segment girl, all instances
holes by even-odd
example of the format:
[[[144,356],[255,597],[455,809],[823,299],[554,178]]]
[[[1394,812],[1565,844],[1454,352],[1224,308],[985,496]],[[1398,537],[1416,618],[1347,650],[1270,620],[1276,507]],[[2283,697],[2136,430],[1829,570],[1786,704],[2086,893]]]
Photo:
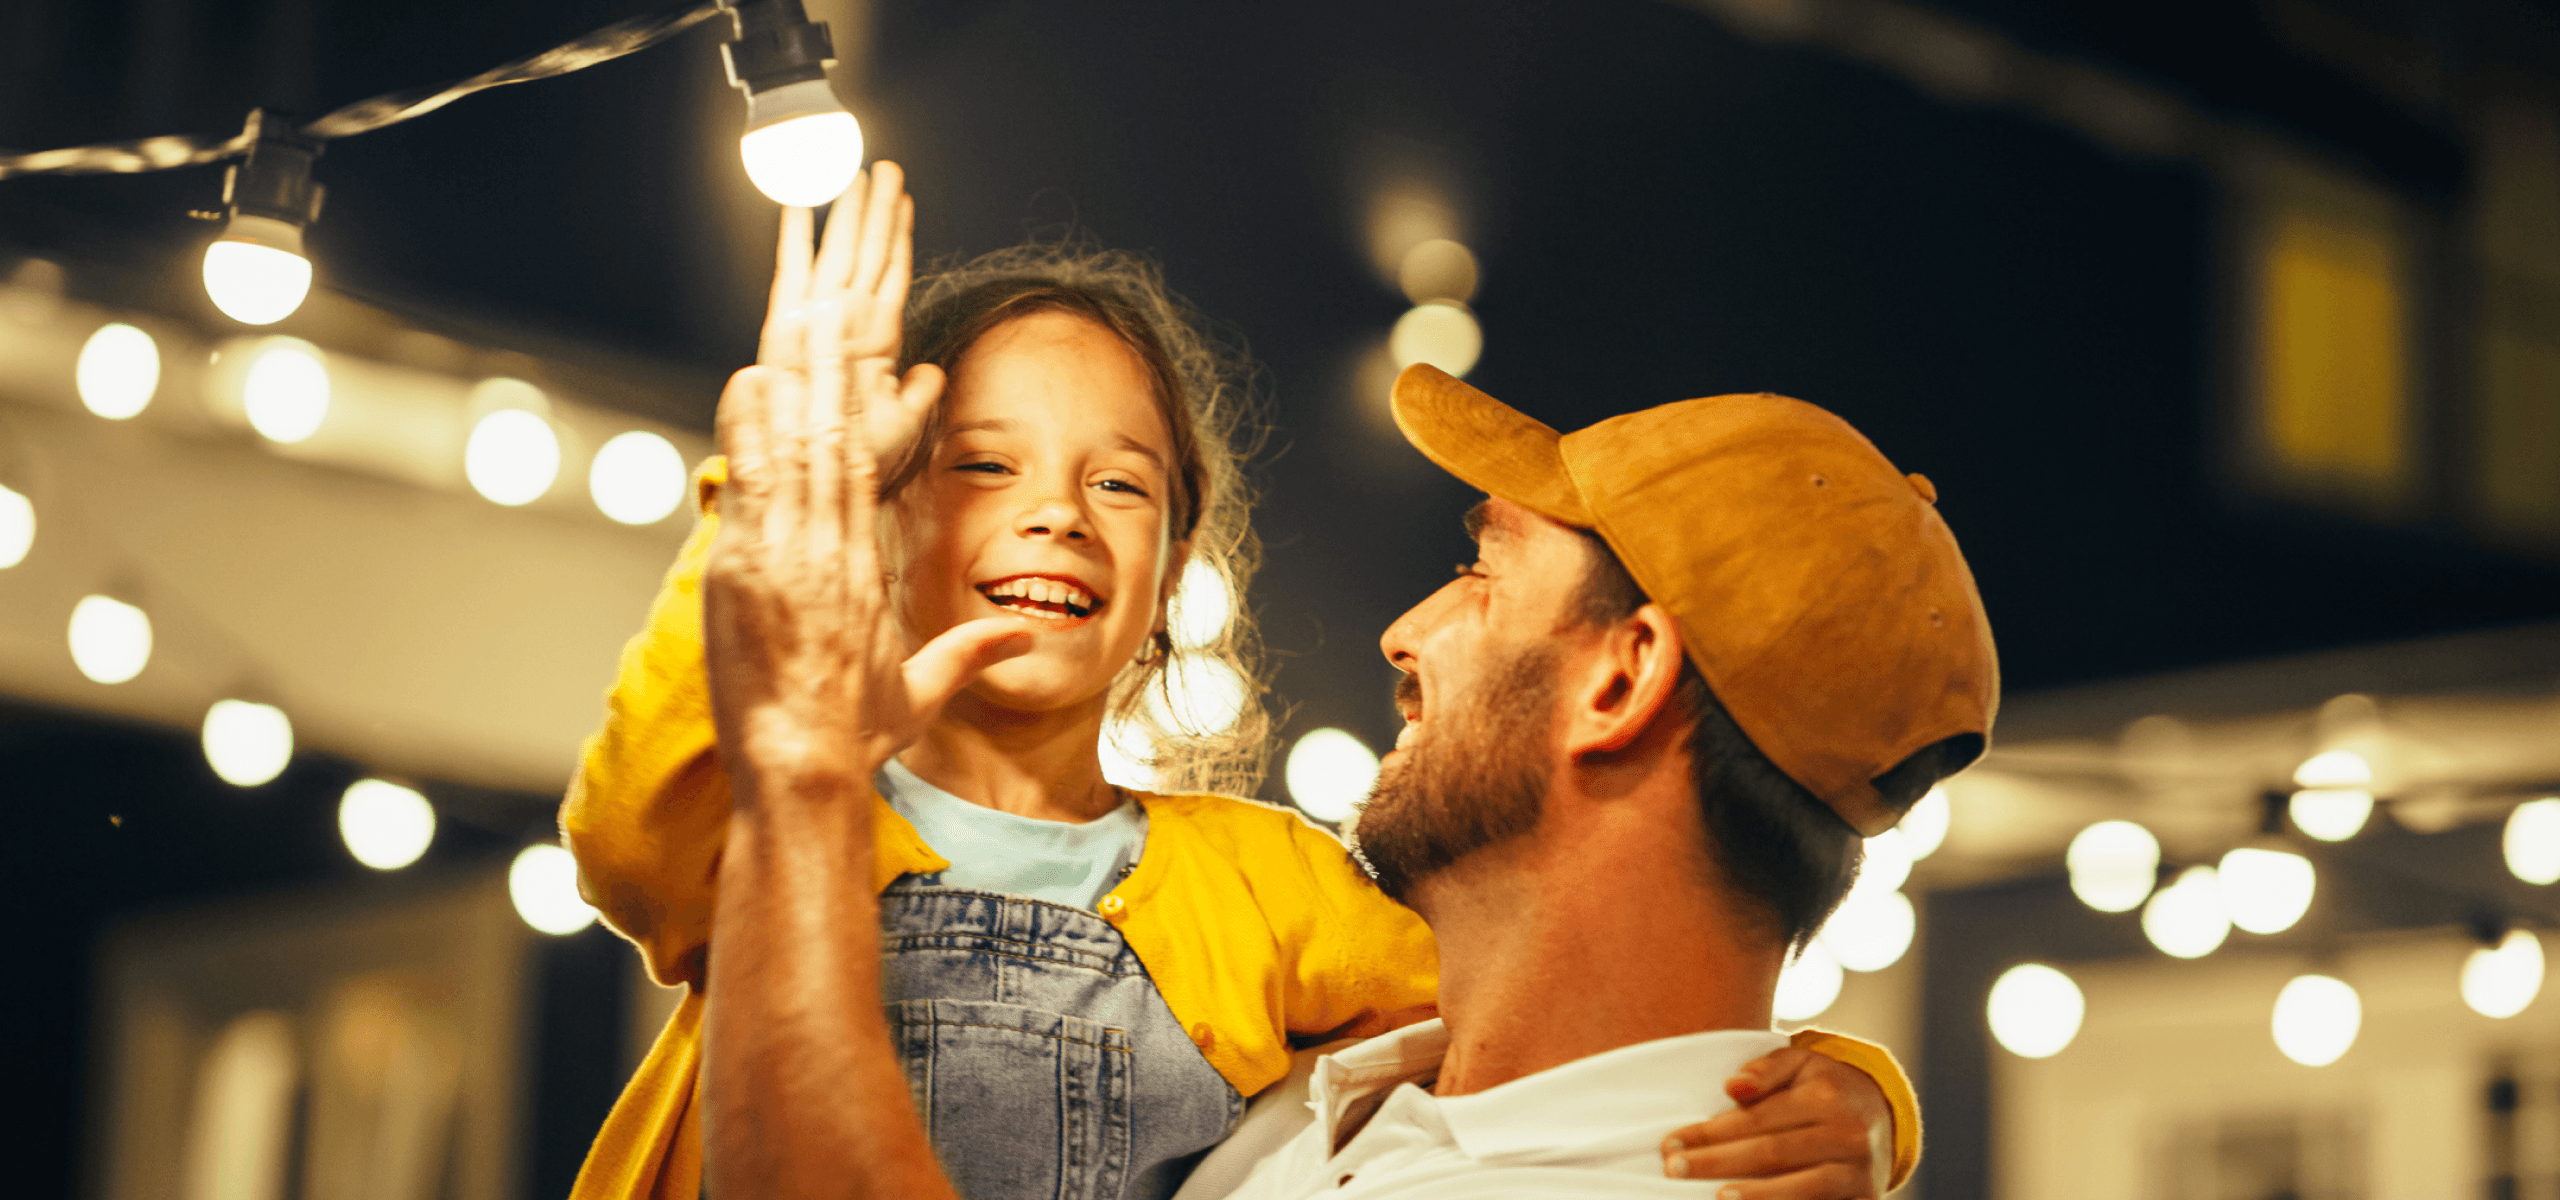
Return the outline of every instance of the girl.
[[[888,1011],[916,1103],[953,1181],[971,1198],[1173,1196],[1205,1152],[1236,1131],[1248,1101],[1289,1076],[1293,1049],[1381,1032],[1432,1014],[1436,953],[1419,919],[1375,890],[1334,838],[1285,810],[1209,792],[1250,790],[1267,724],[1252,701],[1231,721],[1185,711],[1170,676],[1215,662],[1250,679],[1250,629],[1239,616],[1208,646],[1177,646],[1168,629],[1176,583],[1203,569],[1240,596],[1253,559],[1235,445],[1242,400],[1189,314],[1133,259],[1036,249],[1008,252],[930,279],[908,303],[911,206],[885,162],[835,209],[814,257],[808,211],[788,209],[760,364],[732,380],[733,393],[788,373],[818,403],[858,390],[867,438],[884,464],[882,556],[898,620],[925,662],[957,640],[1031,629],[1028,652],[993,666],[953,697],[878,777],[873,809]],[[573,1196],[695,1198],[702,1178],[698,1078],[716,876],[732,804],[710,724],[700,587],[727,473],[715,458],[700,475],[701,517],[623,665],[561,816],[589,900],[646,955],[653,978],[689,990],[601,1132]],[[1894,1108],[1885,1120],[1898,1183],[1918,1143],[1910,1087],[1879,1048],[1815,1033],[1757,1065],[1736,1099],[1762,1101],[1715,1124],[1745,1136],[1809,1126],[1829,1137],[1756,1140],[1766,1175],[1850,1155],[1808,1152],[1809,1143],[1867,1145],[1870,1122],[1851,1105],[1867,1076],[1808,1057],[1805,1048],[1875,1076]],[[1160,794],[1114,787],[1100,767],[1106,725],[1155,747]],[[1670,1173],[1737,1175],[1728,1145],[1672,1155]],[[1798,1073],[1835,1072],[1830,1088],[1785,1088]]]

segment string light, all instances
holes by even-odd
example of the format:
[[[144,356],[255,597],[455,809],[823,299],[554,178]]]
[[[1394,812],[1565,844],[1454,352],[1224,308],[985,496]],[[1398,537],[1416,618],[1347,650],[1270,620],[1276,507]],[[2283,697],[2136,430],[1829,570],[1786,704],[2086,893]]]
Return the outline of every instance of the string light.
[[[1483,348],[1483,331],[1472,313],[1463,305],[1447,301],[1434,301],[1416,305],[1397,320],[1390,334],[1389,349],[1398,369],[1425,362],[1455,377],[1464,377],[1477,363]]]
[[[2547,885],[2560,880],[2560,798],[2546,797],[2519,805],[2509,816],[2502,839],[2505,862],[2513,875],[2528,884]]]
[[[111,323],[101,326],[84,344],[75,366],[75,387],[85,407],[94,414],[110,420],[126,420],[140,413],[153,398],[162,369],[156,343],[149,333],[129,324]]]
[[[2537,995],[2545,970],[2545,959],[2538,938],[2528,930],[2516,929],[2508,931],[2495,947],[2475,947],[2466,961],[2460,976],[2460,991],[2466,1004],[2481,1015],[2502,1019],[2516,1015],[2529,1005]]]
[[[325,192],[311,179],[312,167],[321,152],[321,142],[303,135],[266,110],[252,110],[243,134],[249,145],[245,158],[226,169],[223,198],[229,217],[223,233],[208,247],[202,266],[206,291],[218,309],[243,324],[268,326],[294,313],[308,296],[313,270],[305,253],[303,231],[318,215]]]
[[[1224,661],[1207,655],[1182,653],[1169,657],[1160,686],[1148,690],[1146,706],[1159,729],[1173,736],[1211,736],[1231,728],[1241,715],[1248,695],[1246,680]]]
[[[270,440],[287,445],[304,441],[317,432],[329,413],[332,395],[331,381],[322,354],[316,346],[296,338],[270,338],[256,353],[242,381],[242,407],[253,428]]]
[[[523,848],[510,865],[509,894],[521,918],[531,927],[547,934],[564,935],[578,932],[594,922],[598,914],[577,892],[577,865],[568,851],[556,844],[538,843]]]
[[[137,676],[147,664],[152,648],[152,632],[149,618],[141,608],[101,595],[88,595],[75,604],[68,630],[70,648],[75,664],[85,677],[102,684],[120,684]]]
[[[338,817],[342,839],[353,858],[378,871],[398,870],[416,861],[431,844],[437,824],[433,807],[418,791],[378,779],[366,778],[353,783],[342,796]],[[510,874],[511,895],[515,890],[515,871]],[[521,913],[525,903],[520,897],[517,902]]]
[[[1782,1020],[1809,1020],[1819,1016],[1835,1002],[1843,986],[1844,978],[1842,969],[1818,942],[1806,945],[1782,970],[1777,982],[1773,999],[1773,1016]]]
[[[2011,1053],[2030,1059],[2048,1058],[2060,1052],[2075,1038],[2085,1016],[2085,998],[2074,980],[2059,970],[2037,962],[2015,965],[2002,974],[1990,990],[1986,1006],[1987,1020],[1996,1040]]]
[[[746,93],[748,114],[739,148],[749,179],[768,197],[787,206],[814,207],[831,202],[851,184],[862,166],[864,146],[859,124],[837,99],[825,77],[825,67],[834,61],[827,25],[807,20],[801,0],[744,0],[729,6],[735,36],[721,48],[731,83]]]
[[[1931,788],[1906,814],[1896,827],[1903,835],[1904,842],[1912,860],[1925,859],[1941,846],[1951,824],[1951,802],[1944,785]]]
[[[2112,820],[2092,824],[2075,836],[2065,855],[2073,893],[2092,908],[2104,912],[2127,912],[2142,904],[2155,887],[2159,863],[2159,844],[2147,829],[2130,821]]]
[[[31,550],[36,532],[36,516],[32,502],[26,495],[0,484],[0,570],[13,567],[22,562]]]
[[[2280,993],[2273,1010],[2272,1031],[2279,1050],[2294,1062],[2315,1067],[2329,1065],[2343,1055],[2352,1046],[2360,1027],[2361,1007],[2358,995],[2349,984],[2329,976],[2312,974],[2294,977]]]
[[[2315,892],[2316,874],[2309,860],[2291,852],[2243,847],[2228,852],[2221,861],[2216,878],[2221,901],[2233,924],[2255,934],[2275,934],[2293,926],[2306,911]]]
[[[1206,649],[1218,643],[1225,635],[1234,611],[1234,600],[1225,578],[1214,566],[1202,559],[1193,559],[1185,567],[1169,606],[1167,631],[1178,648],[1194,650]]]
[[[2314,755],[2299,766],[2293,776],[2299,790],[2289,799],[2289,813],[2296,827],[2317,840],[2333,842],[2348,840],[2365,825],[2374,803],[2368,788],[2373,778],[2369,762],[2353,751],[2333,750]]]
[[[1379,757],[1357,737],[1341,729],[1328,727],[1310,731],[1295,742],[1287,757],[1284,774],[1290,796],[1302,810],[1321,820],[1336,822],[1344,820],[1369,793],[1379,773]]]
[[[210,767],[226,782],[241,788],[258,787],[276,778],[291,761],[294,743],[291,721],[281,709],[271,705],[235,699],[218,700],[208,709],[201,730],[202,746]]]
[[[662,435],[644,431],[628,431],[609,440],[597,451],[589,472],[590,493],[599,510],[615,521],[630,525],[648,525],[663,519],[685,501],[688,477],[682,455]]]
[[[544,495],[557,479],[561,457],[559,441],[546,419],[522,408],[505,408],[486,414],[475,424],[465,448],[465,473],[473,488],[490,501],[505,506],[522,506]]]
[[[2200,958],[2217,949],[2228,936],[2230,921],[2222,901],[2215,869],[2206,865],[2188,868],[2178,879],[2152,896],[2144,908],[2142,923],[2145,934],[2159,950],[2178,958]]]

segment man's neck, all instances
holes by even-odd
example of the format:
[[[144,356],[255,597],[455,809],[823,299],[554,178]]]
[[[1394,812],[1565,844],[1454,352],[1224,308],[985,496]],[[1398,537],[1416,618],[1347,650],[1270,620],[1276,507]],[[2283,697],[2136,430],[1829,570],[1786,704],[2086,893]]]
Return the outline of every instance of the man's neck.
[[[928,783],[969,801],[1003,812],[1046,820],[1080,822],[1098,819],[1119,805],[1119,794],[1103,779],[1096,752],[1104,701],[1056,712],[1026,713],[995,707],[963,691],[916,742],[898,755],[898,761]]]
[[[1688,828],[1666,828],[1658,807],[1625,802],[1586,808],[1578,821],[1558,822],[1550,816],[1531,836],[1482,853],[1423,882],[1412,899],[1438,939],[1441,972],[1440,1007],[1452,1038],[1435,1091],[1444,1096],[1474,1093],[1572,1061],[1636,1043],[1712,1030],[1768,1030],[1780,956],[1718,892],[1699,861]]]

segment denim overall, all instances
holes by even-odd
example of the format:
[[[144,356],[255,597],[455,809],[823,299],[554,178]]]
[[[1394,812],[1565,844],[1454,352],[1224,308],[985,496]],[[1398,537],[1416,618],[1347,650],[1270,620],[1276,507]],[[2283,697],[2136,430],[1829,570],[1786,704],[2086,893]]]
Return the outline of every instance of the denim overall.
[[[947,1174],[966,1200],[1161,1200],[1172,1195],[1204,1152],[1223,1138],[1243,1113],[1244,1099],[1202,1056],[1118,931],[1093,912],[1020,896],[940,887],[938,875],[906,875],[881,894],[885,996],[889,1020],[914,1096]]]

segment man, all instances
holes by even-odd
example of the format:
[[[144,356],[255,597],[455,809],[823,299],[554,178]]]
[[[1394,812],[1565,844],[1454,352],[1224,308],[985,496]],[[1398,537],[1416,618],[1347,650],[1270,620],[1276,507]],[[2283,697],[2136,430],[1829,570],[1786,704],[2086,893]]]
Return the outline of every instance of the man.
[[[1996,702],[1996,665],[1973,583],[1921,477],[1903,477],[1847,425],[1809,405],[1775,396],[1716,397],[1632,413],[1564,438],[1432,368],[1415,367],[1396,386],[1398,424],[1433,460],[1492,495],[1472,519],[1480,561],[1390,628],[1383,648],[1408,677],[1398,696],[1409,725],[1358,828],[1362,853],[1382,885],[1422,913],[1440,941],[1443,1016],[1318,1064],[1315,1121],[1246,1183],[1252,1197],[1696,1194],[1697,1182],[1662,1179],[1658,1137],[1667,1117],[1706,1121],[1730,1108],[1719,1083],[1784,1040],[1769,1032],[1771,995],[1785,953],[1815,930],[1855,877],[1861,834],[1882,832],[1935,781],[1980,756]],[[1000,621],[960,626],[906,660],[880,609],[868,456],[837,450],[844,429],[822,417],[750,452],[776,463],[771,494],[803,498],[731,523],[773,542],[710,576],[715,706],[740,793],[719,892],[723,1020],[704,1049],[711,1195],[949,1197],[876,1002],[878,963],[866,810],[837,802],[974,673],[1023,649]],[[1868,1179],[1818,1180],[1832,1196],[1873,1195]]]

